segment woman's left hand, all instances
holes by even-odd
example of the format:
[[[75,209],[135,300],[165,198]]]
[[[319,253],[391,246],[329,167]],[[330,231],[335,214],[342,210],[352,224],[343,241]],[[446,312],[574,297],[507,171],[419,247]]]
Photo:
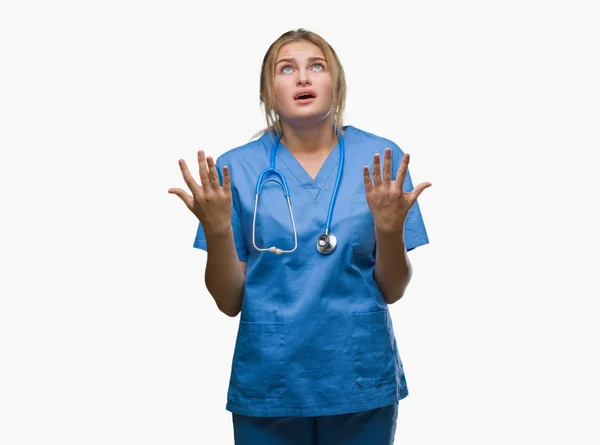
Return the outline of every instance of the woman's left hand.
[[[403,187],[407,172],[410,159],[408,152],[404,154],[395,180],[391,181],[392,163],[392,152],[388,147],[384,153],[383,173],[380,167],[380,154],[374,155],[373,173],[373,181],[367,165],[363,170],[366,198],[374,220],[377,231],[387,233],[402,231],[407,214],[420,195],[432,183],[426,182],[418,184],[411,192],[404,192]]]

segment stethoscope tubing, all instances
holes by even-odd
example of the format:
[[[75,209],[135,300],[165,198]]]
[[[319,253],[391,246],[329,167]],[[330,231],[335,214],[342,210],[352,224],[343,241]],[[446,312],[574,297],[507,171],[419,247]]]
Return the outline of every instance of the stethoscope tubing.
[[[282,136],[278,136],[272,147],[270,155],[270,165],[259,174],[256,185],[252,233],[253,246],[259,251],[270,251],[278,254],[285,253],[290,253],[296,250],[297,246],[297,233],[295,221],[292,208],[289,188],[287,182],[283,173],[276,168],[276,153]],[[271,181],[278,183],[282,188],[287,201],[293,228],[294,239],[295,241],[294,248],[290,250],[285,250],[279,249],[274,246],[267,248],[259,248],[255,242],[255,232],[257,211],[259,196],[265,183]],[[329,206],[325,227],[325,234],[320,237],[319,240],[324,237],[329,240],[332,217],[343,174],[343,169],[345,158],[345,148],[344,139],[340,132],[336,130],[338,137],[340,154],[337,175]],[[331,239],[332,243],[329,247],[324,249],[318,245],[320,252],[326,254],[331,253],[337,244],[337,239],[331,234]],[[280,181],[273,179],[264,179],[268,174],[273,174],[277,176]]]

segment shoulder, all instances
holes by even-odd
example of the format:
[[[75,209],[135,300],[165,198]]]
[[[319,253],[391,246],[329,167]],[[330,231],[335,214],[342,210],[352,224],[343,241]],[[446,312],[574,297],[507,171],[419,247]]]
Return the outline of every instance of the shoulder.
[[[261,136],[242,145],[237,146],[226,151],[218,157],[217,162],[220,166],[235,164],[242,162],[250,162],[263,154],[266,155],[267,152],[272,143],[272,136],[270,133],[266,133]]]
[[[395,155],[402,155],[403,151],[397,143],[386,137],[352,126],[344,126],[345,132],[344,133],[347,145],[361,152],[371,155],[377,153],[383,154],[383,150],[390,147]]]

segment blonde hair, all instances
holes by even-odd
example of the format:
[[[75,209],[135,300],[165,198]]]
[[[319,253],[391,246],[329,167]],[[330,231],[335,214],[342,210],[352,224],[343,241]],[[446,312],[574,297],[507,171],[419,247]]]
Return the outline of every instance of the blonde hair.
[[[282,135],[282,128],[277,111],[274,88],[274,82],[276,58],[279,51],[283,46],[291,42],[298,42],[305,41],[315,44],[323,53],[332,77],[333,89],[332,124],[336,130],[342,129],[343,121],[343,115],[346,99],[346,83],[344,71],[340,61],[336,53],[329,43],[319,35],[303,28],[287,31],[271,44],[263,59],[260,78],[260,102],[266,115],[267,128],[259,132],[255,137],[270,131],[279,136]]]

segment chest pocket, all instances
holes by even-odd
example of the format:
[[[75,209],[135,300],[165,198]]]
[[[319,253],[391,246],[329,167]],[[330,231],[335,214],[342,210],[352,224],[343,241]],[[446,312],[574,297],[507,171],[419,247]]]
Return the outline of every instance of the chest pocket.
[[[372,254],[374,250],[376,242],[374,222],[364,193],[351,194],[352,235],[352,248],[355,253],[362,254]]]

